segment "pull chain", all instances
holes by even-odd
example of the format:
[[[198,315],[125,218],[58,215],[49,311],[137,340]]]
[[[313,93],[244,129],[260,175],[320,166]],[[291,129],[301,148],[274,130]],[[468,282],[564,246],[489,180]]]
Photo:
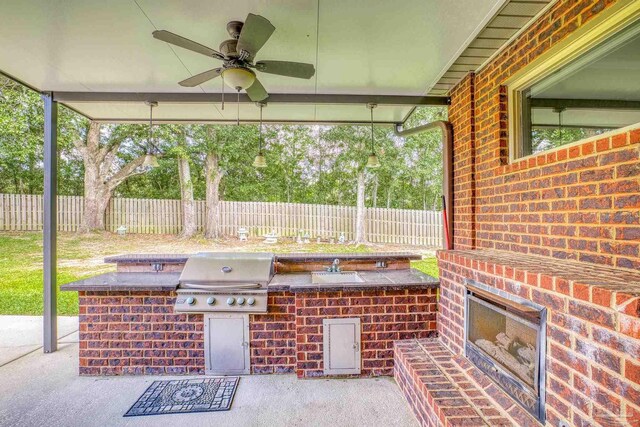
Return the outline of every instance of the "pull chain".
[[[263,110],[263,106],[261,102],[260,107],[260,118],[259,137],[259,155],[262,155],[262,132]]]
[[[240,125],[240,116],[239,118],[240,112],[240,88],[238,88],[237,91],[237,125]]]
[[[374,149],[374,136],[373,117],[373,107],[371,107],[370,110],[371,128],[371,152],[372,154],[375,152]]]
[[[225,90],[224,92],[225,86],[224,80],[224,76],[223,74],[221,75],[222,79],[222,102],[221,109],[224,110],[224,96]]]
[[[146,154],[152,154],[152,147],[151,149],[153,142],[152,143],[153,136],[153,130],[152,126],[153,120],[153,105],[150,105],[150,111],[149,130],[149,134],[148,153]]]

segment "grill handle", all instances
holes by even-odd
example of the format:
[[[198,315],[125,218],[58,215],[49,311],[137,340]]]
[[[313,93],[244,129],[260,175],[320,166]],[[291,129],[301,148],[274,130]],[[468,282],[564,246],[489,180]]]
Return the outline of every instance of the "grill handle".
[[[207,285],[191,283],[180,283],[180,288],[187,289],[215,290],[226,289],[256,289],[262,286],[259,284],[247,284],[213,285]]]

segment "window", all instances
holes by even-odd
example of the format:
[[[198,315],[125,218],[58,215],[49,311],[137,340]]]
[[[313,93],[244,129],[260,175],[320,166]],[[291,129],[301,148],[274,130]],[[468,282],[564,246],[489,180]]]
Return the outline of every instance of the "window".
[[[597,42],[578,55],[562,64],[537,70],[538,78],[532,78],[525,84],[510,91],[510,103],[515,100],[515,109],[510,112],[516,116],[516,126],[511,128],[512,135],[511,156],[517,158],[538,153],[640,122],[640,22],[636,22]],[[570,43],[562,47],[570,52],[574,48]]]

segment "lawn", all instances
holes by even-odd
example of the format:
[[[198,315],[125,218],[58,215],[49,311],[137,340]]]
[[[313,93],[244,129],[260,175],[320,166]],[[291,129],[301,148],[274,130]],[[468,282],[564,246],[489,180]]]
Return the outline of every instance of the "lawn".
[[[376,245],[298,244],[290,240],[276,245],[268,245],[259,240],[252,240],[246,243],[241,243],[234,239],[212,242],[203,238],[185,239],[167,235],[134,235],[120,236],[108,233],[100,233],[84,235],[60,232],[58,236],[58,283],[62,284],[82,278],[114,270],[115,265],[102,263],[105,256],[126,253],[192,253],[200,251],[242,251],[283,253],[288,252],[330,252],[334,253],[392,251],[411,251],[423,254],[424,260],[412,262],[412,267],[436,277],[438,273],[434,252],[423,248],[394,245]],[[0,232],[0,314],[38,315],[42,313],[42,234],[34,232]],[[58,292],[58,314],[63,315],[76,315],[78,311],[77,292]]]

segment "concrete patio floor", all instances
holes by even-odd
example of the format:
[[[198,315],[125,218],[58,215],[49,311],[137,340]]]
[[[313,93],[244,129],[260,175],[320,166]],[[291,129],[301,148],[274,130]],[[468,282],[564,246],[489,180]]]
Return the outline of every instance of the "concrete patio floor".
[[[293,375],[244,376],[241,380],[231,410],[226,412],[163,415],[128,418],[121,417],[154,380],[178,377],[78,377],[77,372],[78,345],[76,334],[71,334],[60,341],[59,352],[46,355],[40,350],[30,352],[0,367],[0,382],[2,389],[0,396],[0,426],[46,425],[51,426],[172,426],[179,425],[202,426],[369,426],[417,426],[417,422],[392,378],[336,380],[299,380]],[[0,342],[4,347],[9,336],[7,325],[20,319],[4,319],[0,315]],[[35,327],[22,329],[24,335],[18,344],[34,339]]]

